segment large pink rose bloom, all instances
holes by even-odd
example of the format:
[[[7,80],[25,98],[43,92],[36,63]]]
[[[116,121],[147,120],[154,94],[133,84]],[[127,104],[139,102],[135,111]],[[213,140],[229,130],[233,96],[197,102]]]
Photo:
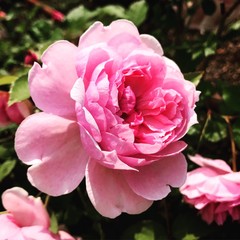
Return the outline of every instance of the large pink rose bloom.
[[[59,41],[50,46],[42,56],[42,67],[36,62],[29,73],[29,84],[32,97],[35,103],[43,112],[32,115],[23,122],[16,133],[16,150],[19,157],[24,163],[32,165],[28,171],[28,177],[31,183],[42,191],[55,196],[68,193],[75,189],[85,176],[88,195],[94,206],[102,215],[113,218],[124,212],[135,214],[142,212],[149,208],[153,201],[164,198],[170,191],[170,186],[179,187],[184,183],[186,175],[186,164],[185,157],[180,153],[187,145],[180,140],[192,124],[196,123],[196,116],[194,109],[199,94],[192,83],[186,80],[175,63],[164,56],[161,46],[156,39],[148,35],[140,35],[136,27],[131,22],[124,20],[118,20],[105,27],[99,22],[95,23],[81,36],[78,47],[67,41]]]
[[[38,240],[74,240],[74,238],[64,231],[60,231],[56,234],[49,232],[50,222],[49,216],[40,198],[34,198],[33,196],[29,196],[27,192],[23,189],[18,187],[14,187],[5,191],[2,196],[2,202],[4,207],[8,213],[0,215],[0,239],[15,240],[29,240],[33,239]]]
[[[187,174],[187,179],[184,185],[180,188],[180,192],[184,195],[184,200],[188,203],[192,205],[197,209],[200,210],[200,213],[203,219],[209,224],[215,221],[218,225],[222,225],[226,219],[229,214],[233,220],[240,220],[240,172],[233,172],[230,168],[225,161],[217,159],[216,160],[204,158],[199,155],[196,155],[189,158],[201,167],[198,168],[192,171]]]

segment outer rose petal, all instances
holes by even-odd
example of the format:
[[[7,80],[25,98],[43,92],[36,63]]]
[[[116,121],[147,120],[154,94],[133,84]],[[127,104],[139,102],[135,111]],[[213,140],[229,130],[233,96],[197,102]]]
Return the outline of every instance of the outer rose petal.
[[[152,49],[158,54],[162,56],[164,53],[161,45],[157,39],[150,35],[146,34],[141,34],[140,37],[142,42],[148,47]]]
[[[74,240],[76,239],[71,236],[71,235],[64,231],[60,230],[58,233],[61,240]]]
[[[48,194],[55,196],[69,193],[75,189],[84,177],[86,163],[88,159],[88,156],[83,149],[80,139],[79,127],[78,127],[77,123],[54,115],[43,113],[38,113],[33,115],[32,115],[23,121],[16,133],[15,148],[19,158],[27,164],[33,164],[33,166],[28,169],[28,178],[32,185],[37,187],[40,190]]]
[[[45,112],[67,117],[73,119],[75,118],[75,103],[72,98],[71,100],[70,93],[73,85],[77,79],[77,73],[75,67],[75,63],[77,51],[77,47],[71,43],[67,41],[58,41],[50,46],[44,53],[42,57],[43,67],[42,65],[42,69],[39,64],[35,62],[29,73],[29,84],[31,95],[37,107],[38,107]]]
[[[8,214],[1,214],[0,217],[0,239],[17,239],[16,237],[20,235],[21,234],[21,230],[20,229],[17,225],[13,223],[13,217]],[[17,238],[20,239],[22,238]],[[14,237],[16,238],[13,238]]]
[[[50,225],[48,213],[44,207],[40,198],[35,198],[31,196],[28,196],[28,193],[23,189],[18,187],[14,187],[5,191],[2,196],[2,200],[4,208],[13,215],[14,219],[14,222],[16,222],[18,226],[22,227],[27,226],[36,225],[40,225],[47,229]]]
[[[199,165],[200,166],[204,167],[208,167],[212,169],[218,173],[222,175],[222,174],[227,173],[231,173],[232,171],[230,167],[227,163],[222,160],[218,159],[212,160],[214,159],[204,158],[200,155],[196,154],[198,155],[193,156],[189,156],[190,160]]]
[[[52,234],[49,230],[41,226],[31,226],[29,227],[25,227],[21,229],[22,234],[24,238],[22,239],[27,240],[60,240],[59,236],[57,235]],[[16,238],[16,240],[21,239],[23,238]]]
[[[131,190],[129,186],[125,180],[123,175],[123,171],[119,170],[114,170],[106,168],[92,160],[90,160],[87,167],[86,176],[86,186],[89,197],[92,203],[99,213],[106,217],[114,218],[121,214],[122,212],[126,212],[130,214],[137,214],[143,212],[151,206],[152,202],[141,197],[137,195]]]
[[[159,200],[167,196],[170,191],[170,186],[175,187],[180,187],[184,182],[186,178],[187,166],[185,158],[183,154],[180,153],[174,156],[165,157],[149,165],[144,166],[139,168],[139,172],[125,172],[126,179],[129,185],[135,193],[147,199],[152,200]]]
[[[92,45],[101,43],[102,42],[107,42],[114,38],[120,34],[125,34],[127,33],[132,35],[139,39],[139,34],[138,30],[135,25],[131,22],[127,20],[117,20],[112,22],[109,26],[105,26],[100,22],[96,22],[80,37],[79,44],[80,49],[83,49]]]

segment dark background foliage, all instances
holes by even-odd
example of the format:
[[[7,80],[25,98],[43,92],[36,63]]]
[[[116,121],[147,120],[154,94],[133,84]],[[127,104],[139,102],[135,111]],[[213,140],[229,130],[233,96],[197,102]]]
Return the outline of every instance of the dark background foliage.
[[[60,39],[66,39],[74,43],[78,43],[78,38],[94,21],[99,20],[106,25],[115,19],[126,18],[132,21],[138,26],[140,33],[146,33],[155,36],[162,45],[166,56],[176,61],[187,79],[193,81],[202,93],[196,109],[198,116],[199,124],[192,127],[189,132],[184,138],[188,145],[185,155],[198,153],[206,157],[223,159],[232,167],[233,158],[237,160],[237,170],[239,170],[240,128],[240,102],[239,98],[240,88],[240,16],[239,1],[232,1],[231,7],[227,9],[225,1],[202,0],[196,1],[170,0],[124,1],[101,0],[97,1],[90,0],[74,0],[62,1],[52,0],[39,2],[26,0],[0,0],[0,10],[7,15],[0,18],[0,90],[11,90],[11,103],[30,97],[27,87],[27,73],[30,67],[24,64],[24,59],[29,50],[33,51],[39,55],[53,42]],[[162,201],[155,202],[151,208],[143,214],[135,215],[123,214],[115,219],[108,219],[99,215],[92,206],[86,193],[83,181],[78,188],[70,194],[56,198],[51,197],[47,207],[51,215],[53,231],[59,228],[67,229],[71,234],[87,239],[133,239],[138,240],[171,239],[193,240],[198,239],[240,239],[239,223],[228,219],[222,227],[215,224],[208,225],[202,221],[197,211],[183,202],[179,192],[176,188]],[[26,177],[27,167],[18,160],[13,147],[15,133],[17,126],[13,124],[4,128],[0,128],[0,194],[9,187],[18,186],[25,188],[31,195],[40,196],[45,200],[46,195],[31,186]],[[46,7],[50,7],[63,13],[65,17],[64,21],[53,20],[51,13],[46,11]],[[188,162],[190,170],[196,167],[193,163]],[[217,21],[212,19],[219,10]],[[208,19],[204,28],[203,21]]]

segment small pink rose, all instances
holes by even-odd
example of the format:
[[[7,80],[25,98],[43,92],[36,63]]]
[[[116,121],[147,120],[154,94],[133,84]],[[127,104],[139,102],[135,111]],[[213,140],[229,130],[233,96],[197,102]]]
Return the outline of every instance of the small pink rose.
[[[192,171],[187,174],[187,179],[184,185],[180,188],[180,192],[184,195],[184,200],[188,203],[192,205],[199,210],[202,217],[205,221],[209,224],[215,221],[218,225],[222,225],[225,221],[229,214],[233,220],[240,220],[240,172],[233,172],[230,168],[225,161],[217,159],[215,160],[201,157],[200,155],[190,156],[190,159],[201,167],[198,168]]]
[[[20,102],[15,103],[8,107],[9,93],[5,91],[0,91],[0,127],[3,127],[8,125],[12,123],[16,123],[19,124],[28,116],[32,113],[33,108],[32,103],[28,100],[27,100]]]
[[[48,214],[40,198],[34,198],[33,196],[29,196],[27,192],[23,189],[18,187],[14,187],[5,191],[2,195],[2,202],[4,207],[8,213],[0,215],[0,224],[1,228],[0,235],[0,239],[16,240],[20,239],[25,240],[31,239],[40,240],[74,240],[74,238],[67,233],[63,231],[58,231],[60,233],[54,234],[49,231],[50,225],[50,219]]]
[[[18,156],[24,163],[32,165],[28,171],[28,177],[31,183],[42,191],[55,196],[68,193],[74,190],[85,177],[87,191],[90,199],[95,207],[102,215],[113,218],[124,212],[132,214],[141,213],[151,206],[154,200],[163,199],[170,191],[170,186],[179,187],[184,183],[186,175],[186,161],[181,152],[187,146],[181,139],[186,133],[191,125],[196,124],[195,103],[198,99],[199,94],[192,83],[184,79],[183,75],[177,65],[171,60],[163,56],[163,51],[161,45],[154,37],[145,34],[140,35],[133,23],[126,20],[117,20],[106,27],[100,22],[94,23],[80,38],[78,47],[67,41],[59,41],[50,46],[44,53],[42,57],[42,68],[38,63],[34,64],[29,74],[29,85],[32,98],[35,103],[43,112],[32,115],[23,122],[17,131],[15,146]]]

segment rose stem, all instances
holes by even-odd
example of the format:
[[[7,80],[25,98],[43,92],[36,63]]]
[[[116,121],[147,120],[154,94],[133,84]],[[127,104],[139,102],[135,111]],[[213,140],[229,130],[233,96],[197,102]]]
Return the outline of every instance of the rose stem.
[[[206,120],[205,121],[201,131],[197,147],[197,152],[199,152],[200,145],[202,141],[204,135],[206,131],[206,129],[208,125],[208,123],[211,118],[211,111],[210,108],[207,112]]]
[[[49,203],[50,197],[48,194],[45,199],[44,205],[46,209],[48,204]]]
[[[226,122],[228,127],[229,135],[231,143],[232,160],[232,170],[235,172],[237,172],[237,166],[236,162],[237,160],[237,156],[236,147],[234,139],[232,127],[230,121],[230,117],[228,116],[223,116],[223,118],[224,118]]]

